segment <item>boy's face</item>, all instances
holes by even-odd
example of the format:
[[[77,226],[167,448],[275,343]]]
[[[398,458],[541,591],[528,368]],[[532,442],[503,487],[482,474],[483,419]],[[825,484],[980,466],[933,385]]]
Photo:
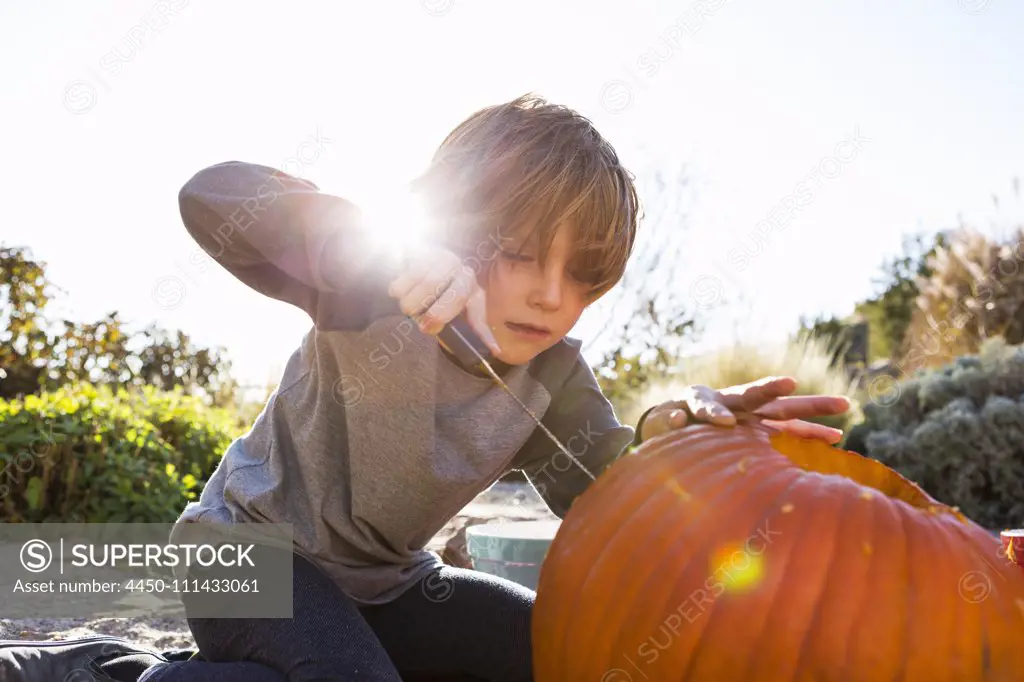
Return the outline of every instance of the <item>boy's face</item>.
[[[514,365],[526,363],[561,340],[575,325],[586,306],[596,300],[588,295],[588,287],[577,281],[569,274],[567,265],[572,254],[571,233],[563,227],[558,229],[548,252],[543,270],[539,264],[537,244],[528,242],[518,257],[520,240],[514,240],[498,254],[486,282],[480,284],[486,291],[488,322],[502,351],[497,357],[501,361]]]

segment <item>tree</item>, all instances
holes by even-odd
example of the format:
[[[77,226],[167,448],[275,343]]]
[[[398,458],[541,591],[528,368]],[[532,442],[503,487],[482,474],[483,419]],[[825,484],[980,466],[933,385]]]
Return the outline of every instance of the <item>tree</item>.
[[[662,169],[651,174],[651,186],[640,194],[658,197],[657,210],[651,215],[644,214],[628,269],[619,284],[596,306],[599,314],[607,316],[609,323],[583,347],[585,351],[600,347],[605,349],[593,367],[602,390],[619,412],[652,380],[672,373],[676,369],[683,345],[698,334],[698,316],[688,297],[687,287],[681,287],[687,217],[685,207],[688,184],[684,169],[680,168],[671,178]]]
[[[1021,226],[1006,241],[996,241],[973,229],[962,227],[949,235],[949,243],[938,247],[929,259],[929,275],[920,279],[917,306],[909,325],[901,363],[907,371],[946,364],[958,356],[978,353],[984,341],[999,337],[1012,346],[1024,342],[1024,232]]]
[[[920,279],[929,277],[931,273],[930,259],[948,240],[947,232],[939,232],[930,238],[921,232],[903,238],[902,254],[883,263],[881,276],[874,281],[881,290],[875,297],[858,304],[855,309],[869,324],[872,346],[871,356],[875,359],[896,359],[904,347],[904,340],[917,304]]]
[[[0,336],[0,398],[8,399],[55,389],[80,380],[113,387],[136,387],[149,384],[168,390],[178,386],[207,398],[211,404],[223,405],[230,401],[236,385],[230,375],[230,364],[221,350],[196,347],[183,332],[170,333],[153,325],[138,333],[128,333],[118,313],[114,310],[98,321],[85,323],[65,319],[53,320],[46,316],[47,305],[60,290],[46,276],[46,263],[33,259],[27,248],[0,246],[0,322],[4,323]]]
[[[868,322],[871,343],[870,358],[894,361],[905,372],[944,363],[959,355],[976,353],[986,339],[1001,337],[1009,343],[1020,343],[1024,337],[1024,228],[1018,224],[1003,240],[992,239],[966,226],[961,218],[958,228],[939,231],[932,235],[918,233],[905,237],[901,254],[882,263],[876,296],[855,305],[855,316]],[[820,318],[812,321],[801,320],[801,333],[839,338],[845,333],[850,321],[833,318]],[[1012,185],[1015,197],[1020,201],[1020,181],[1015,178]],[[993,196],[995,207],[1000,208],[999,196]]]
[[[880,275],[873,280],[878,292],[875,296],[855,305],[853,314],[845,318],[820,315],[813,318],[801,317],[796,336],[825,340],[833,356],[833,362],[846,361],[857,325],[866,322],[869,341],[866,360],[897,360],[900,356],[911,320],[918,307],[921,280],[931,275],[930,258],[948,242],[948,233],[940,232],[931,236],[919,232],[903,238],[901,254],[882,262]]]
[[[818,315],[812,318],[805,316],[800,317],[798,330],[795,341],[820,341],[829,354],[831,365],[835,366],[839,363],[847,348],[847,332],[850,322],[831,315]]]
[[[50,300],[53,287],[45,276],[44,265],[29,259],[23,250],[0,247],[0,318],[4,330],[0,335],[0,396],[13,395],[35,391],[43,379],[50,353],[49,338],[39,324],[43,310]]]

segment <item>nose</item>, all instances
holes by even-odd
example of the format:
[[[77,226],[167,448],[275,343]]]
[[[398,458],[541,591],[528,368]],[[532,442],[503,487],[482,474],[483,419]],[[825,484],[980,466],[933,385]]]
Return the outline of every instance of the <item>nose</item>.
[[[536,280],[535,285],[532,289],[528,302],[532,307],[536,307],[548,312],[557,311],[562,305],[564,282],[563,268],[553,263],[549,263],[544,273]]]

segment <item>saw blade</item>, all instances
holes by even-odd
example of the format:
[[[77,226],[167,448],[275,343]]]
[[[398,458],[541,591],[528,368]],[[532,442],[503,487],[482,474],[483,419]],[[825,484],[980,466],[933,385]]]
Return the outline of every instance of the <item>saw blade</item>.
[[[503,391],[512,397],[519,406],[534,422],[560,451],[564,454],[592,480],[597,479],[541,421],[523,402],[500,377],[480,350],[487,347],[472,330],[464,316],[460,315],[447,324],[439,334],[439,342],[453,354],[457,360],[465,365],[474,363],[480,366]],[[393,267],[404,266],[407,256],[407,247],[397,249]],[[419,324],[418,315],[407,315]],[[396,269],[396,273],[402,270]]]
[[[462,345],[471,351],[477,362],[481,366],[494,382],[498,384],[506,393],[512,397],[522,410],[526,413],[554,444],[562,452],[592,480],[596,478],[561,442],[523,402],[511,389],[472,342],[454,325],[450,324],[446,326],[445,331],[458,338]]]

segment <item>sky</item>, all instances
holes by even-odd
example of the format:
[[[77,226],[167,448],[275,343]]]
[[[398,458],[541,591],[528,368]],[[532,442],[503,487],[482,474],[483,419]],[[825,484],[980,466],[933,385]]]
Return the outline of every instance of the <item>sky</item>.
[[[188,333],[199,344],[225,346],[242,382],[272,383],[311,324],[303,312],[252,291],[198,255],[177,212],[177,191],[198,169],[229,159],[256,162],[287,170],[366,207],[386,205],[395,188],[421,170],[448,131],[476,109],[532,92],[571,106],[592,119],[637,177],[648,225],[667,225],[680,249],[671,287],[698,309],[705,329],[697,350],[737,341],[760,343],[785,338],[803,315],[851,313],[855,303],[875,293],[874,279],[883,260],[899,252],[903,235],[952,227],[960,216],[988,231],[1024,216],[1020,201],[1010,202],[1013,177],[1024,177],[1024,4],[1007,0],[772,0],[638,0],[610,3],[599,0],[392,0],[388,2],[132,0],[50,1],[8,0],[0,4],[0,80],[3,84],[0,181],[6,206],[0,244],[29,247],[63,291],[53,312],[88,321],[115,309],[137,330],[152,322]],[[571,335],[587,339],[616,313],[599,307],[586,313]],[[670,179],[659,191],[655,177]],[[1004,197],[996,211],[991,195]]]

